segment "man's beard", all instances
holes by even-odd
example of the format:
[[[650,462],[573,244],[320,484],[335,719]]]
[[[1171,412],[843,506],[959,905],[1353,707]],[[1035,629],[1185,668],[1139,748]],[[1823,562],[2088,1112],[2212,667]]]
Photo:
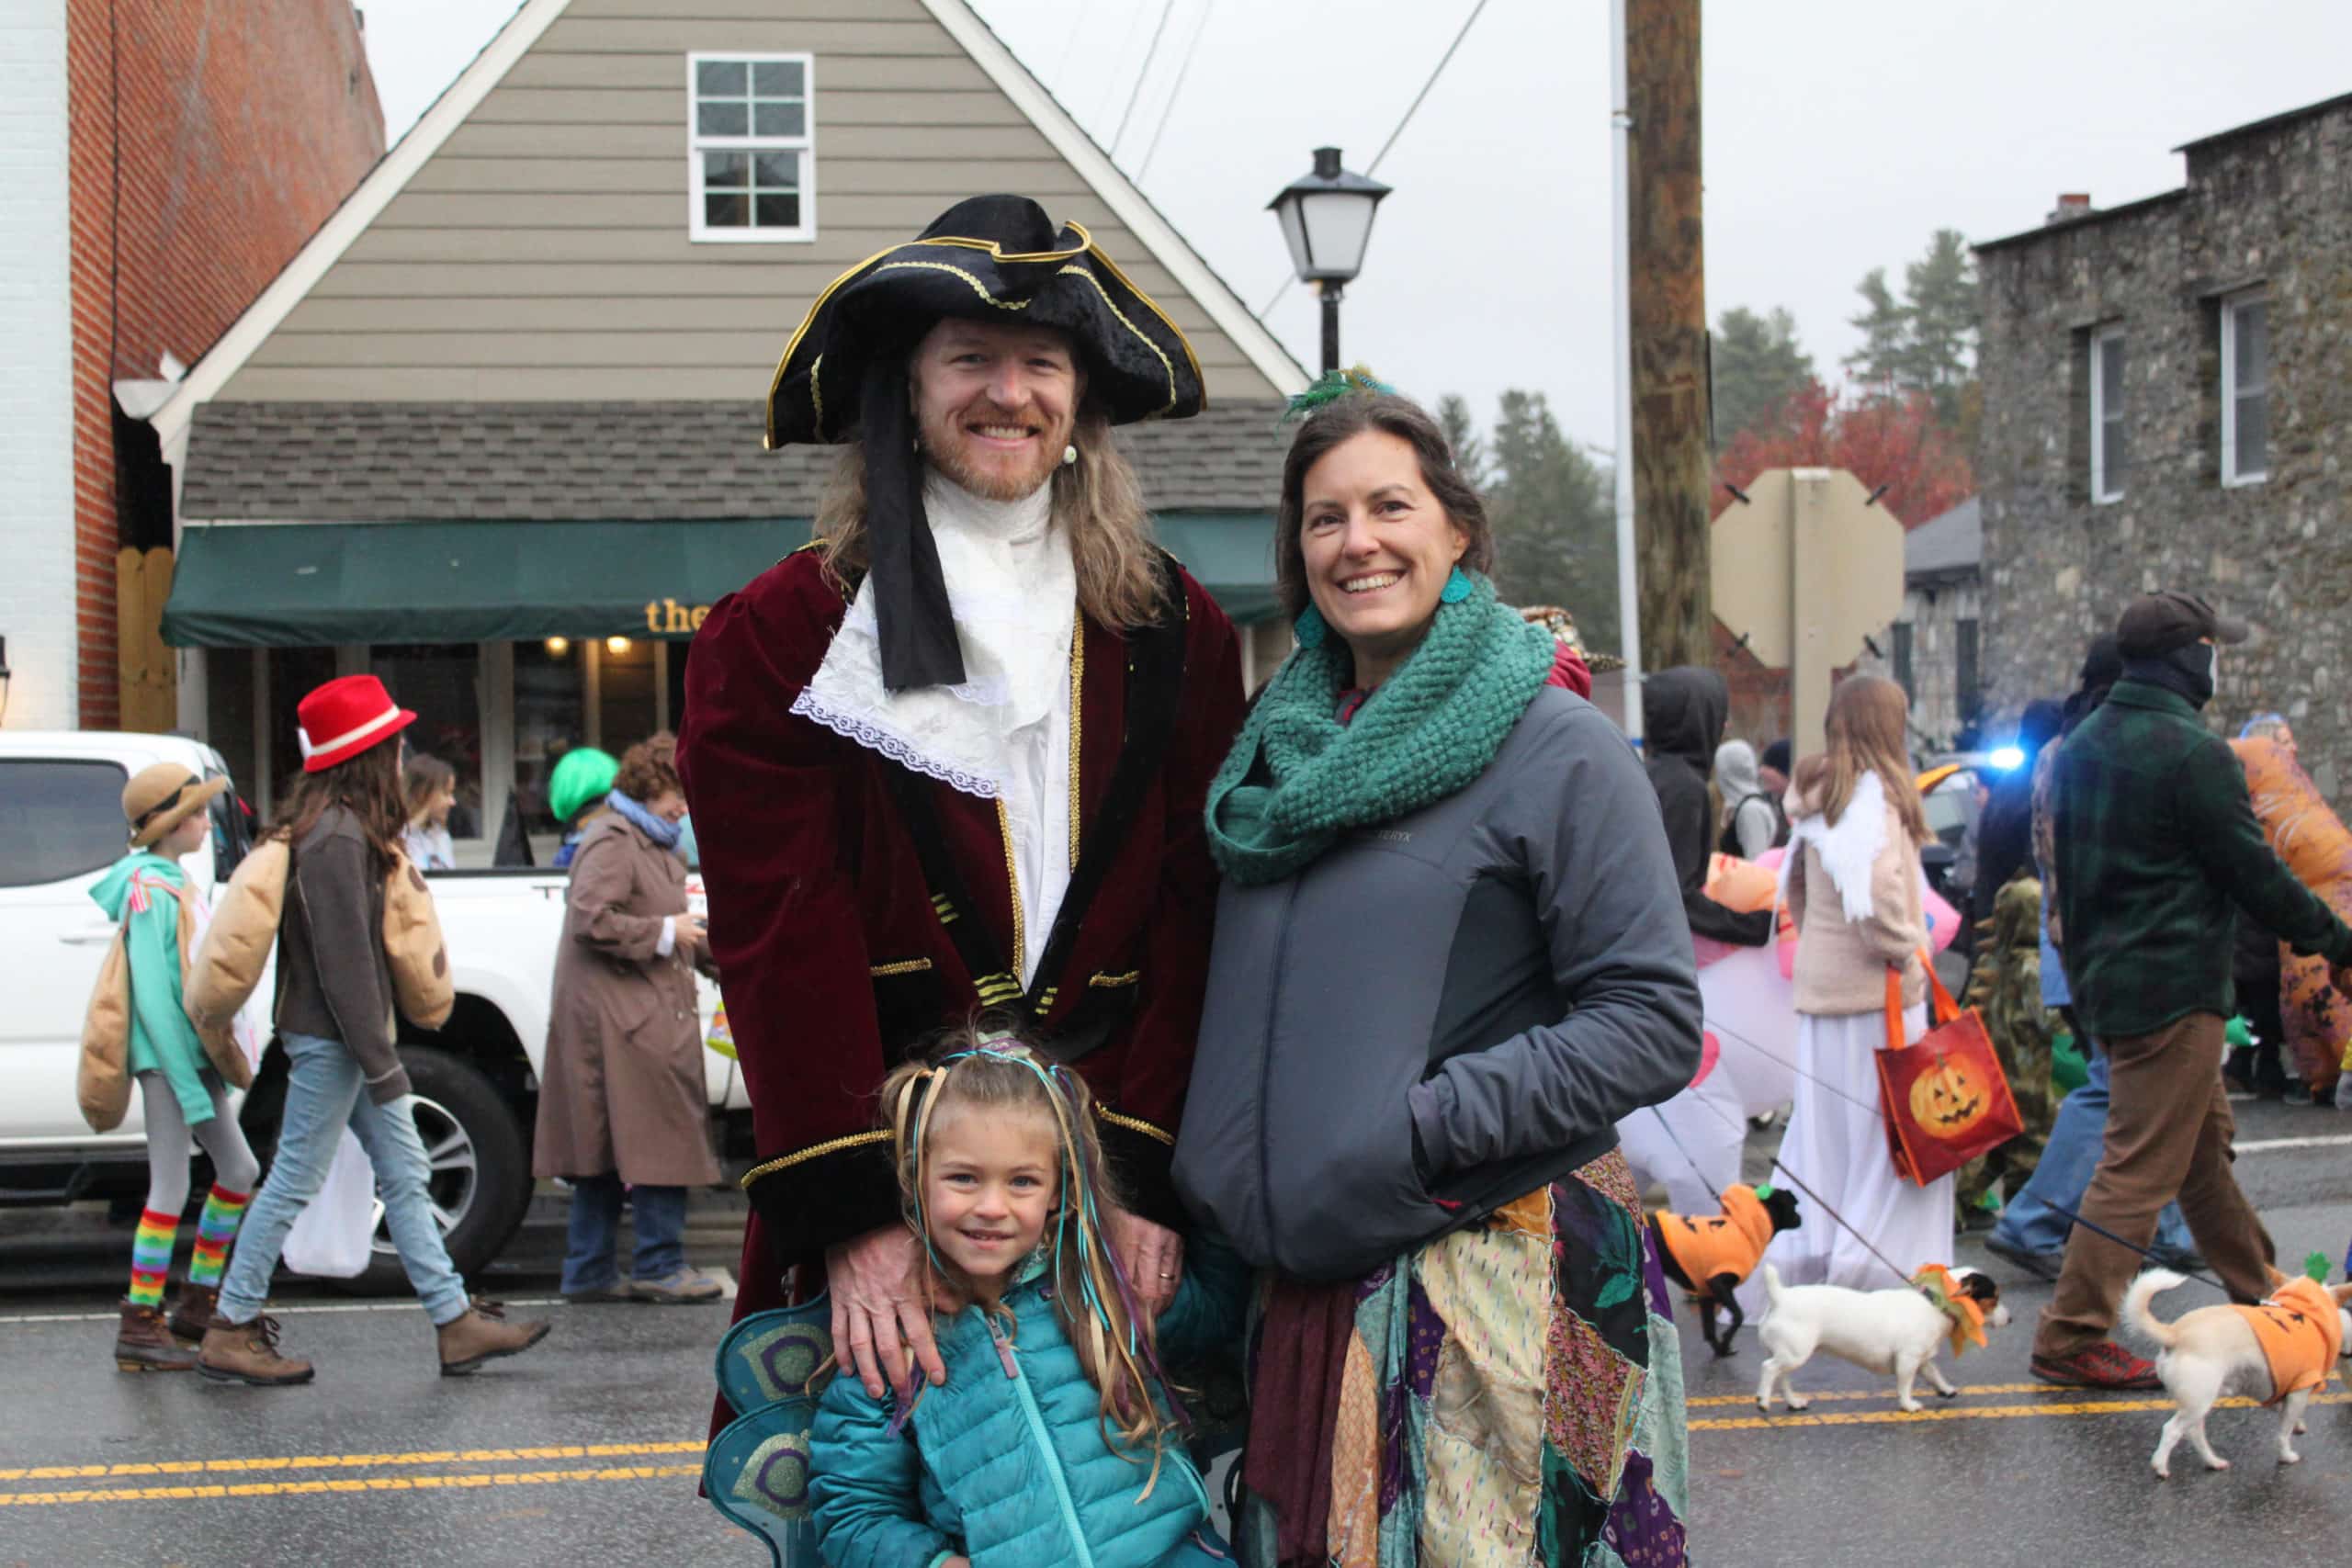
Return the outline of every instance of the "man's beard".
[[[946,478],[971,493],[990,501],[1006,502],[1030,497],[1049,482],[1060,458],[1061,447],[1073,438],[1074,431],[1065,431],[1060,441],[1041,437],[1037,455],[1030,469],[1010,472],[999,467],[986,467],[971,462],[958,425],[962,415],[957,414],[946,424],[925,424],[922,433],[923,457]]]

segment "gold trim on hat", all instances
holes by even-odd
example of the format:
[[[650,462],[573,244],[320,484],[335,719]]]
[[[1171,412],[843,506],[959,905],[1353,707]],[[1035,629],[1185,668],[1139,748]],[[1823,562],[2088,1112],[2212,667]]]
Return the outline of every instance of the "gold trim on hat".
[[[1090,246],[1090,254],[1126,289],[1156,316],[1174,337],[1183,351],[1200,391],[1200,409],[1205,411],[1209,405],[1205,377],[1187,335],[1157,302],[1131,280],[1110,256],[1098,246]]]

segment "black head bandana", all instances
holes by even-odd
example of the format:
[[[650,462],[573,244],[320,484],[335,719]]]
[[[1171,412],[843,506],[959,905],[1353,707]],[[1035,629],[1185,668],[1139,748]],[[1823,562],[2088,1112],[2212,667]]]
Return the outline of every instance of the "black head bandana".
[[[922,462],[915,448],[916,425],[902,377],[869,372],[863,389],[862,421],[870,580],[873,588],[884,685],[888,691],[964,683],[966,674],[938,554],[922,501]]]
[[[2126,678],[2153,684],[2179,695],[2200,710],[2210,702],[2215,692],[2215,649],[2207,643],[2192,642],[2161,655],[2128,657],[2123,666]]]

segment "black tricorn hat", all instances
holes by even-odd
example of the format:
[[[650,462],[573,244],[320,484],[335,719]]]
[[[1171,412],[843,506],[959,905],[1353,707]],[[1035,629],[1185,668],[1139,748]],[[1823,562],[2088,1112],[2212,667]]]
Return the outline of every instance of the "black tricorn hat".
[[[1130,282],[1078,222],[1055,227],[1041,206],[1025,197],[993,195],[966,198],[941,215],[914,240],[869,258],[841,276],[822,292],[786,347],[768,397],[766,446],[845,441],[859,433],[865,374],[875,361],[896,362],[937,320],[948,316],[1046,325],[1069,333],[1086,365],[1089,395],[1118,424],[1153,417],[1187,418],[1206,405],[1202,372],[1189,343],[1163,310]]]

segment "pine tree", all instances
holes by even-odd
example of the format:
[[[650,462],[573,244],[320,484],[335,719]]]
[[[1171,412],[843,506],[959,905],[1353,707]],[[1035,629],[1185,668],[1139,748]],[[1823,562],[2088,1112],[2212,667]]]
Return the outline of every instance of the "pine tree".
[[[1446,394],[1438,401],[1438,419],[1453,456],[1455,466],[1473,488],[1484,492],[1491,481],[1490,466],[1486,446],[1477,434],[1475,421],[1465,400],[1458,394]]]
[[[1498,553],[1498,588],[1506,604],[1555,604],[1571,611],[1586,638],[1596,647],[1613,647],[1619,635],[1614,518],[1609,473],[1566,438],[1543,392],[1504,391],[1490,443],[1493,478],[1487,493]]]
[[[1797,342],[1795,320],[1787,310],[1775,308],[1767,317],[1739,306],[1724,312],[1711,344],[1714,444],[1719,451],[1744,431],[1768,432],[1784,426],[1789,398],[1815,376],[1813,361]]]
[[[1848,321],[1864,334],[1863,344],[1841,361],[1845,367],[1857,373],[1857,379],[1876,390],[1891,391],[1902,385],[1912,333],[1910,307],[1895,298],[1887,283],[1884,267],[1871,269],[1856,287],[1864,302],[1864,310]]]
[[[1940,420],[1949,426],[1961,423],[1962,388],[1973,379],[1980,316],[1975,276],[1963,236],[1954,229],[1937,230],[1925,256],[1905,268],[1909,329],[1899,379],[1904,386],[1927,392],[1934,401]]]

